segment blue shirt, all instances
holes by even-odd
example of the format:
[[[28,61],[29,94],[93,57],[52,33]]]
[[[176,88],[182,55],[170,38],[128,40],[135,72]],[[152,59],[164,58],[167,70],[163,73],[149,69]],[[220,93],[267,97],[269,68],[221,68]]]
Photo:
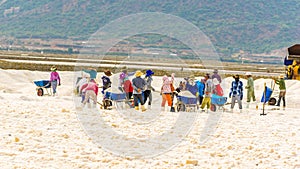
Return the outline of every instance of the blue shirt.
[[[199,81],[196,81],[196,82],[198,89],[199,96],[203,96],[204,94],[205,84]]]
[[[140,77],[137,77],[132,80],[133,90],[134,88],[133,94],[141,94],[144,89],[146,85],[146,81]],[[138,92],[138,89],[140,89],[140,92]]]
[[[233,81],[231,87],[229,95],[229,97],[234,96],[240,96],[242,101],[243,95],[243,85],[242,81]]]
[[[192,85],[187,81],[186,86],[186,90],[190,91],[193,95],[196,95],[197,91],[198,93],[198,88],[196,84]]]

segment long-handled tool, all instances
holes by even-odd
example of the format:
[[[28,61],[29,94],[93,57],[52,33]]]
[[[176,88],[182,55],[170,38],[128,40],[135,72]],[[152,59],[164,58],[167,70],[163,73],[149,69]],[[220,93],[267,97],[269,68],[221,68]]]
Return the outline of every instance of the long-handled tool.
[[[264,95],[263,104],[263,113],[259,114],[262,115],[268,115],[266,114],[265,114],[265,110],[266,96],[266,91],[267,87],[266,89],[266,83],[264,83],[264,88],[263,97]]]

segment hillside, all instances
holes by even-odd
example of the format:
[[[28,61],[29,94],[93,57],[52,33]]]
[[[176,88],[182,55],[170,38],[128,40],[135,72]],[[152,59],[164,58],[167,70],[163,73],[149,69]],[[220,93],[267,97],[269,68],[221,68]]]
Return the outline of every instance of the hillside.
[[[14,37],[18,39],[60,39],[83,40],[87,39],[90,35],[106,24],[115,19],[131,14],[142,12],[161,12],[178,16],[187,20],[199,27],[211,40],[219,53],[226,55],[230,55],[241,50],[251,53],[267,53],[273,50],[287,47],[295,43],[299,43],[300,35],[300,11],[300,0],[289,0],[285,1],[271,0],[267,1],[255,0],[229,0],[223,1],[193,0],[154,0],[150,1],[144,0],[130,0],[126,1],[108,0],[41,0],[37,1],[29,0],[24,1],[16,0],[2,0],[0,3],[0,35],[7,37]]]

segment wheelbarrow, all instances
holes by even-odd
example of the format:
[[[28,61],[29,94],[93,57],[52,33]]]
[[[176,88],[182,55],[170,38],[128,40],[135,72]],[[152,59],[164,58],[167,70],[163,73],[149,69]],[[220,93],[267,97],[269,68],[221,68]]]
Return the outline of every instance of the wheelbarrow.
[[[46,94],[45,93],[44,91],[48,92],[47,93],[47,95],[51,95],[51,85],[50,80],[36,80],[38,81],[34,81],[34,83],[37,87],[36,88],[37,94],[38,96],[42,96]],[[49,88],[50,92],[48,90]]]

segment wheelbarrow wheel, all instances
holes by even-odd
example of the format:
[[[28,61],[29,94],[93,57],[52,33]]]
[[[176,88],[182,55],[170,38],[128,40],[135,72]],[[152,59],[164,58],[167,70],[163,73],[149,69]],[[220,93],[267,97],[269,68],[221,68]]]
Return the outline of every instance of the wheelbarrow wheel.
[[[37,95],[39,96],[43,96],[44,94],[43,89],[42,88],[38,88],[37,91]]]
[[[216,105],[212,104],[211,105],[210,110],[214,112],[216,111]]]
[[[181,103],[179,104],[178,104],[176,108],[177,108],[177,112],[184,111],[185,111],[185,105]]]
[[[176,105],[177,112],[180,112],[181,108],[181,105],[179,104]]]
[[[271,105],[275,105],[276,104],[276,100],[273,96],[271,99],[270,97],[268,104]]]

